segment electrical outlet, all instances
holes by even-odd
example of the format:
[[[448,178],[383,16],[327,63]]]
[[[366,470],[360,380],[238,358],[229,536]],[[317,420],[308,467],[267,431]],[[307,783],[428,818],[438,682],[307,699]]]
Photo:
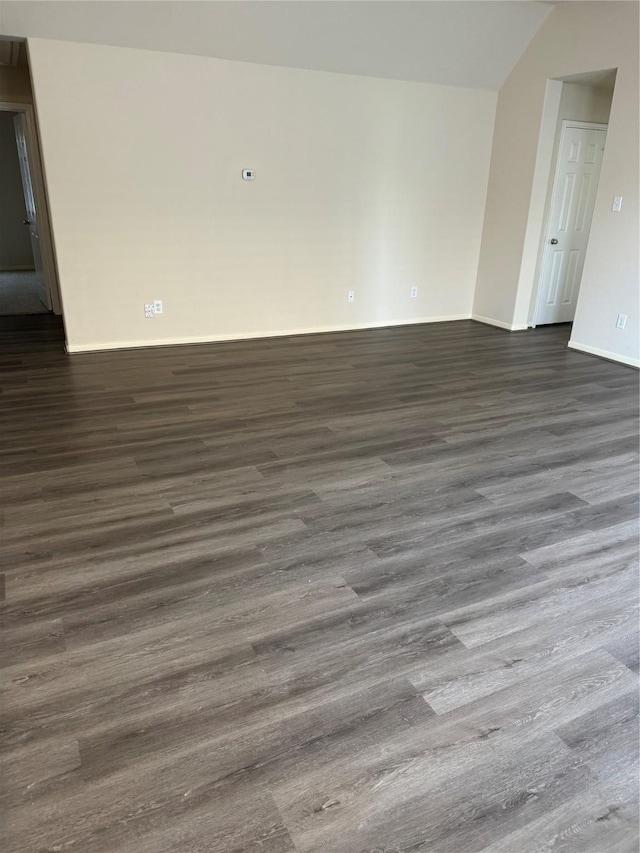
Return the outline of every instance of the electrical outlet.
[[[149,319],[154,317],[155,314],[154,309],[154,304],[152,303],[146,303],[144,307],[145,311],[145,318]]]
[[[348,302],[354,302],[355,298],[355,293],[353,290],[349,290],[348,293]]]
[[[412,286],[411,289],[410,294],[411,298],[416,298],[418,293],[418,289],[417,286]]]
[[[163,304],[162,300],[154,300],[153,306],[154,314],[158,315],[163,313]]]
[[[618,314],[616,324],[616,328],[620,330],[624,330],[626,325],[627,315],[623,314]]]

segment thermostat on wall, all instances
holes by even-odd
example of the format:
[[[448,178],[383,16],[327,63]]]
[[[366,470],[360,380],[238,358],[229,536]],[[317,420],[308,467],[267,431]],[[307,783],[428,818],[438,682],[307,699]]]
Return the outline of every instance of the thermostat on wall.
[[[244,180],[254,180],[255,178],[255,170],[249,169],[243,169],[242,174],[243,181]]]

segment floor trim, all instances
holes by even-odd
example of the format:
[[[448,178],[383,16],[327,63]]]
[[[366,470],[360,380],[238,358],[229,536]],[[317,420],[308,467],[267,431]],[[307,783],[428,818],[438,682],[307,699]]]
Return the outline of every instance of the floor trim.
[[[254,332],[248,333],[235,333],[222,335],[186,336],[188,337],[106,342],[99,342],[76,344],[65,344],[69,354],[86,352],[164,346],[169,346],[245,340],[257,340],[262,338],[283,337],[381,328],[467,320],[471,319],[471,314],[461,314],[423,317],[410,320],[406,319],[394,321],[389,320],[351,325],[341,325],[301,329],[281,330],[259,334]]]
[[[510,324],[503,321],[475,314],[471,314],[471,319],[475,321],[510,331],[522,331],[528,329],[528,324]]]
[[[570,348],[588,354],[636,368],[640,368],[640,359],[626,356],[610,351],[594,347],[573,341],[569,341],[568,346]]]

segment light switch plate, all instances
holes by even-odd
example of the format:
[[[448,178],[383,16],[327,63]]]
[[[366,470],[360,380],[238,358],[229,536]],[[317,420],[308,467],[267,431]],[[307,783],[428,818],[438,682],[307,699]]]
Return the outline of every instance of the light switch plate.
[[[622,207],[623,197],[621,196],[615,196],[613,199],[612,208],[612,212],[620,212]]]

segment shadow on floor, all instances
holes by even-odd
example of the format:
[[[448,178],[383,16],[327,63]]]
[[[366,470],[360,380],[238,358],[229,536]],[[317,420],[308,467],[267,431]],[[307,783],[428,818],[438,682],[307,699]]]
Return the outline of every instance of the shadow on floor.
[[[52,313],[47,314],[15,315],[0,316],[0,358],[17,359],[17,365],[25,355],[42,360],[46,356],[47,361],[54,354],[61,354],[66,359],[64,330],[62,318]]]

